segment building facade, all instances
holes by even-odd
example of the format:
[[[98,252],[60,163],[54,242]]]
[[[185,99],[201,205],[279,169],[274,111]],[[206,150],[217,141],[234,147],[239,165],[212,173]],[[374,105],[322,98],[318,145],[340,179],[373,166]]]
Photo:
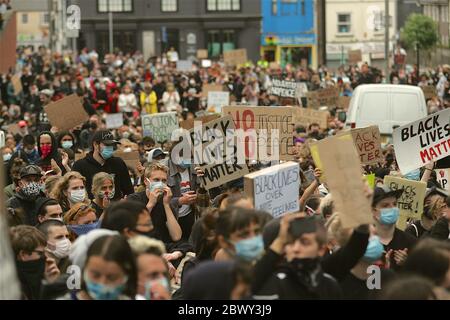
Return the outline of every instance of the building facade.
[[[449,47],[449,34],[450,28],[449,11],[450,5],[449,7],[450,0],[420,0],[420,3],[423,7],[423,11],[424,15],[431,17],[436,23],[438,27],[439,34],[440,40],[440,44],[445,47]]]
[[[288,63],[295,65],[307,65],[317,69],[317,36],[316,19],[315,0],[261,0],[262,14],[263,18],[261,40],[261,48],[262,56],[266,61],[273,62],[278,62],[283,67]]]
[[[348,63],[348,50],[361,50],[362,54],[362,60],[370,63],[375,66],[382,67],[385,61],[385,33],[384,24],[385,0],[327,0],[326,5],[327,27],[326,25],[327,43],[327,65],[334,67]],[[390,51],[391,53],[397,40],[397,5],[396,0],[389,0],[389,15],[390,17],[389,40]]]
[[[224,51],[241,48],[247,49],[249,59],[256,61],[259,57],[259,44],[261,24],[261,11],[260,0],[72,0],[71,3],[79,5],[81,9],[81,28],[78,43],[79,48],[85,47],[94,48],[103,54],[109,51],[109,27],[108,12],[113,11],[113,37],[114,48],[127,52],[141,51],[146,58],[160,54],[173,47],[177,50],[181,59],[194,58],[198,49],[208,49],[209,58],[218,58]]]

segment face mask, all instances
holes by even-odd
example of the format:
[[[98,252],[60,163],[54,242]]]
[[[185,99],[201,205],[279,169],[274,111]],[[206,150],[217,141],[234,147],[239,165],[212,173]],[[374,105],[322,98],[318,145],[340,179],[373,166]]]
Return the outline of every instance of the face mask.
[[[46,158],[51,152],[52,151],[52,147],[49,145],[45,145],[41,147],[41,154],[42,158]]]
[[[119,297],[125,289],[125,284],[127,280],[125,280],[123,284],[118,285],[114,286],[107,286],[103,284],[97,283],[90,280],[86,273],[84,275],[84,279],[89,296],[96,300],[118,300]]]
[[[236,256],[241,258],[246,261],[253,261],[259,258],[262,254],[264,250],[264,245],[262,235],[259,235],[252,238],[238,241],[235,245]]]
[[[3,159],[5,162],[10,160],[12,156],[12,154],[8,153],[9,154],[5,154],[3,155]]]
[[[85,189],[82,189],[78,190],[74,190],[70,192],[69,199],[72,204],[74,204],[82,202],[85,200],[86,194]]]
[[[384,247],[380,241],[379,237],[377,236],[372,236],[369,241],[366,251],[363,257],[364,260],[368,262],[374,262],[381,258],[382,255],[384,251]]]
[[[409,174],[404,175],[404,178],[415,181],[419,181],[420,179],[420,169],[417,169],[413,171],[408,173]]]
[[[186,169],[190,168],[191,167],[191,163],[190,159],[186,160],[187,159],[182,159],[181,163],[179,165],[181,168]]]
[[[29,183],[22,188],[22,192],[27,198],[31,199],[35,198],[40,194],[41,190],[41,184],[36,182],[32,182],[30,183]]]
[[[79,225],[67,225],[68,228],[72,231],[78,236],[84,235],[89,233],[91,231],[99,228],[101,224],[101,221],[97,221],[97,222],[91,224]]]
[[[69,149],[73,147],[73,142],[71,141],[63,141],[62,144],[61,143],[63,149]]]
[[[391,225],[395,224],[398,220],[399,216],[399,210],[400,209],[397,207],[392,208],[380,209],[380,223],[384,225]]]
[[[151,288],[153,285],[158,283],[162,285],[166,290],[170,292],[170,285],[168,280],[164,277],[156,280],[146,282],[145,285],[145,296],[146,300],[152,300],[151,289]]]
[[[32,154],[34,151],[34,149],[24,149],[24,152],[28,155]]]
[[[122,136],[124,139],[128,139],[130,137],[130,133],[128,132],[124,132],[122,135]]]
[[[61,259],[69,256],[69,255],[71,248],[71,243],[69,239],[65,238],[56,242],[55,244],[49,243],[47,245],[47,250],[51,253],[57,258]]]
[[[294,271],[297,278],[299,282],[303,284],[309,288],[316,288],[320,282],[317,281],[317,277],[320,273],[321,268],[320,267],[320,258],[294,258],[289,264],[293,271]]]
[[[148,190],[151,192],[153,192],[158,189],[163,189],[167,186],[162,182],[149,182],[151,181],[147,179],[148,183],[149,181]]]
[[[22,283],[26,283],[27,287],[24,292],[29,299],[39,299],[40,295],[41,282],[44,277],[46,258],[44,257],[37,260],[29,261],[16,261],[17,274]]]
[[[115,195],[115,190],[112,190],[112,192],[108,193],[108,197],[109,199],[113,199]],[[105,193],[104,191],[100,191],[99,193],[99,197],[100,199],[104,199],[105,197]]]
[[[105,147],[101,149],[101,155],[104,160],[106,160],[110,159],[113,155],[114,151],[114,147],[112,146],[105,146]]]

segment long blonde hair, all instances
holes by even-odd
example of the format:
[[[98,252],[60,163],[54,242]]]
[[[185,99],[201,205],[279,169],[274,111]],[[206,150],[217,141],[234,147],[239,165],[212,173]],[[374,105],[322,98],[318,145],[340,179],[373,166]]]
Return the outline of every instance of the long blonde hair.
[[[111,181],[113,188],[115,188],[114,180],[114,176],[110,174],[103,172],[102,172],[95,174],[93,178],[91,191],[95,198],[96,194],[97,195],[104,183],[104,182],[108,180]]]
[[[74,179],[78,179],[82,180],[84,185],[86,185],[86,179],[79,172],[73,171],[65,174],[58,182],[53,188],[50,197],[57,200],[65,212],[70,209],[70,204],[66,193],[68,189],[70,181]],[[90,203],[87,195],[84,203]]]

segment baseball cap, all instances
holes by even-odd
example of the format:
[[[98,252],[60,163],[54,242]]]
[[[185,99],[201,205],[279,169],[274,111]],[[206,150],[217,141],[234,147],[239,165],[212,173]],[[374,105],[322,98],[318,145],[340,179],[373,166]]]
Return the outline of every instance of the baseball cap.
[[[106,130],[98,130],[94,135],[92,139],[92,143],[97,142],[98,144],[98,142],[102,143],[106,145],[114,145],[121,144],[119,141],[115,140],[114,136],[110,131]]]
[[[23,179],[24,177],[31,176],[42,176],[42,172],[41,168],[35,165],[29,165],[20,170],[20,179]]]
[[[19,120],[18,126],[22,128],[26,127],[27,126],[27,122],[23,120],[21,120],[20,122]]]
[[[40,94],[43,94],[49,97],[52,97],[54,95],[54,91],[50,89],[45,89],[41,91]]]
[[[397,199],[400,198],[403,193],[404,189],[393,190],[388,187],[384,185],[381,187],[377,187],[374,189],[374,193],[372,202],[372,206],[374,206],[382,200],[387,198],[394,197]]]
[[[156,158],[163,155],[166,156],[166,153],[160,148],[156,148],[152,150],[148,153],[148,162],[151,162]]]

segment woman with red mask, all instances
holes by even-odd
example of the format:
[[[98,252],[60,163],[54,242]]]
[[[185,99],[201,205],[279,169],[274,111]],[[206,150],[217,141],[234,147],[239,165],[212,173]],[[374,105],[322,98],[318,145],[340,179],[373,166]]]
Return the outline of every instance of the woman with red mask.
[[[37,140],[38,142],[38,151],[40,158],[37,163],[37,164],[45,173],[51,170],[55,171],[54,174],[59,174],[63,175],[69,170],[63,163],[63,159],[61,155],[58,151],[58,146],[55,137],[51,132],[46,131],[40,133]],[[56,164],[59,168],[55,169],[52,165],[52,158]]]

